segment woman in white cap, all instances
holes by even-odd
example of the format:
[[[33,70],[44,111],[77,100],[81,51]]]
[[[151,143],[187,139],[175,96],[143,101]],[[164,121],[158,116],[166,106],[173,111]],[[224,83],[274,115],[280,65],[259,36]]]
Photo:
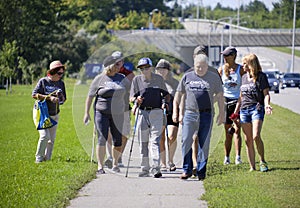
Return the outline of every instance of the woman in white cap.
[[[166,144],[165,146],[166,137],[167,135],[167,140],[168,160],[169,169],[170,171],[174,171],[176,170],[176,166],[173,160],[175,153],[177,145],[177,134],[178,130],[179,122],[175,123],[172,119],[173,105],[173,100],[179,81],[175,79],[172,75],[171,69],[171,65],[168,61],[164,59],[160,59],[156,66],[156,73],[162,76],[165,81],[166,85],[167,88],[171,98],[168,107],[169,108],[165,110],[166,118],[166,128],[162,134],[161,143],[160,141],[161,163],[161,169],[162,171],[166,171]],[[169,132],[165,136],[165,131]]]
[[[59,105],[64,103],[66,99],[65,83],[61,79],[63,75],[65,70],[65,66],[58,60],[51,62],[49,69],[47,72],[47,76],[40,79],[37,84],[32,93],[32,97],[38,100],[42,100],[46,99],[48,110],[50,116],[54,121],[58,122],[59,118],[59,111],[60,113]],[[54,127],[38,130],[40,135],[37,147],[36,156],[36,164],[51,159],[54,143],[56,136],[57,125],[52,126]],[[56,91],[57,93],[52,93]],[[51,96],[48,95],[51,94]]]

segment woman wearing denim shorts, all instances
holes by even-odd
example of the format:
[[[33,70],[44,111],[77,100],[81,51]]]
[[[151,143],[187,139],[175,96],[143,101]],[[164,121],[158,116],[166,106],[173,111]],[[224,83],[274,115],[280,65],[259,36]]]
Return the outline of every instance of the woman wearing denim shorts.
[[[255,54],[250,54],[243,57],[243,65],[245,72],[247,73],[243,75],[242,80],[241,91],[239,100],[233,115],[231,115],[232,120],[238,118],[238,113],[240,110],[240,120],[242,129],[245,135],[245,138],[247,150],[248,160],[250,164],[250,171],[256,170],[255,165],[255,159],[254,140],[256,145],[258,153],[260,157],[260,171],[264,172],[268,171],[268,167],[264,155],[264,145],[261,136],[261,131],[265,113],[268,115],[272,114],[272,108],[270,105],[269,84],[266,76],[263,72],[258,59]]]

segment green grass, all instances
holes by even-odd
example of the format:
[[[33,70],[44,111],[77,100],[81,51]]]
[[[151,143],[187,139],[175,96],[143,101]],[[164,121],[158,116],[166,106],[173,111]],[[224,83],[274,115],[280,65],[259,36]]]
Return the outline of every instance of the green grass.
[[[287,47],[270,47],[271,49],[279,51],[284,53],[291,54],[292,54],[292,49]],[[300,50],[295,49],[294,54],[295,56],[300,57]]]
[[[34,101],[31,97],[32,86],[13,86],[13,93],[6,96],[4,90],[0,90],[0,110],[1,114],[0,147],[0,161],[1,165],[0,170],[0,207],[65,207],[69,199],[75,197],[78,190],[87,182],[95,177],[96,165],[90,163],[88,154],[84,151],[76,134],[73,121],[72,108],[73,80],[66,83],[68,100],[61,108],[60,119],[54,149],[52,160],[41,164],[35,164],[35,153],[39,135],[34,126],[32,119],[32,108]]]
[[[300,145],[299,141],[300,130],[299,126],[300,120],[300,116],[286,109],[273,105],[274,109],[274,113],[270,116],[266,116],[262,131],[262,136],[265,147],[265,154],[270,170],[269,172],[264,173],[257,171],[253,172],[249,172],[249,167],[247,159],[245,143],[243,141],[242,152],[243,165],[237,166],[233,164],[228,166],[223,165],[224,152],[223,148],[224,138],[220,140],[216,147],[211,154],[208,165],[208,176],[204,183],[206,193],[201,198],[207,201],[210,207],[276,207],[299,207],[300,203],[300,184],[299,180],[300,174]],[[231,154],[231,161],[234,161],[234,148]],[[258,162],[259,158],[256,154],[257,168],[259,167]]]
[[[74,80],[66,80],[68,100],[61,108],[60,119],[52,160],[41,164],[35,164],[35,154],[38,137],[38,133],[34,128],[32,117],[32,108],[34,100],[30,97],[32,86],[13,86],[13,93],[6,96],[4,90],[0,90],[0,109],[1,115],[0,144],[0,207],[65,207],[68,203],[70,198],[74,198],[79,188],[95,177],[96,165],[90,163],[92,125],[85,126],[82,124],[83,108],[88,86],[84,85],[74,86]],[[300,193],[299,179],[300,175],[300,145],[299,141],[300,130],[299,126],[300,120],[299,115],[275,105],[274,106],[274,114],[266,117],[262,132],[262,136],[265,146],[266,158],[269,164],[270,172],[262,173],[258,171],[250,173],[246,155],[244,142],[242,149],[242,158],[245,163],[240,166],[223,166],[223,147],[224,137],[222,127],[216,127],[213,132],[212,146],[208,166],[208,176],[204,183],[206,192],[202,198],[207,201],[210,207],[299,207],[300,201],[299,197]],[[230,160],[234,161],[234,149]]]

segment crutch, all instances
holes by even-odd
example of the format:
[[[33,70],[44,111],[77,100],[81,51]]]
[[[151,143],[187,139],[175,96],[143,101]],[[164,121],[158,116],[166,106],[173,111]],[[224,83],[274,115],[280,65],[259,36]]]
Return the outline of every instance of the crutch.
[[[94,126],[93,132],[92,143],[92,147],[91,158],[91,162],[93,162],[94,155],[95,143],[95,139],[97,135],[97,131],[95,123]]]
[[[135,112],[136,112],[136,117],[134,127],[132,138],[132,140],[130,150],[128,161],[127,168],[125,176],[126,178],[128,175],[128,171],[131,157],[133,146],[135,134],[137,126],[137,123],[139,115],[139,106],[138,106]]]

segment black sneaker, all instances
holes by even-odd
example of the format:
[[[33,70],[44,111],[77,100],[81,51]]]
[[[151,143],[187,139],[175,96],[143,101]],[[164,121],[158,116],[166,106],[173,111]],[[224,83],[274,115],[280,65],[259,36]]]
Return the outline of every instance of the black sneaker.
[[[112,159],[108,159],[103,163],[110,169],[111,169],[113,165]]]
[[[198,172],[198,179],[199,181],[203,181],[206,177],[206,176],[205,172],[204,174],[199,174]]]
[[[162,177],[162,173],[161,172],[157,172],[154,174],[153,175],[154,178],[158,178]]]
[[[152,168],[151,172],[154,178],[158,178],[162,177],[162,174],[160,170],[156,168]]]
[[[149,171],[144,170],[138,174],[138,177],[148,177],[149,175]]]

